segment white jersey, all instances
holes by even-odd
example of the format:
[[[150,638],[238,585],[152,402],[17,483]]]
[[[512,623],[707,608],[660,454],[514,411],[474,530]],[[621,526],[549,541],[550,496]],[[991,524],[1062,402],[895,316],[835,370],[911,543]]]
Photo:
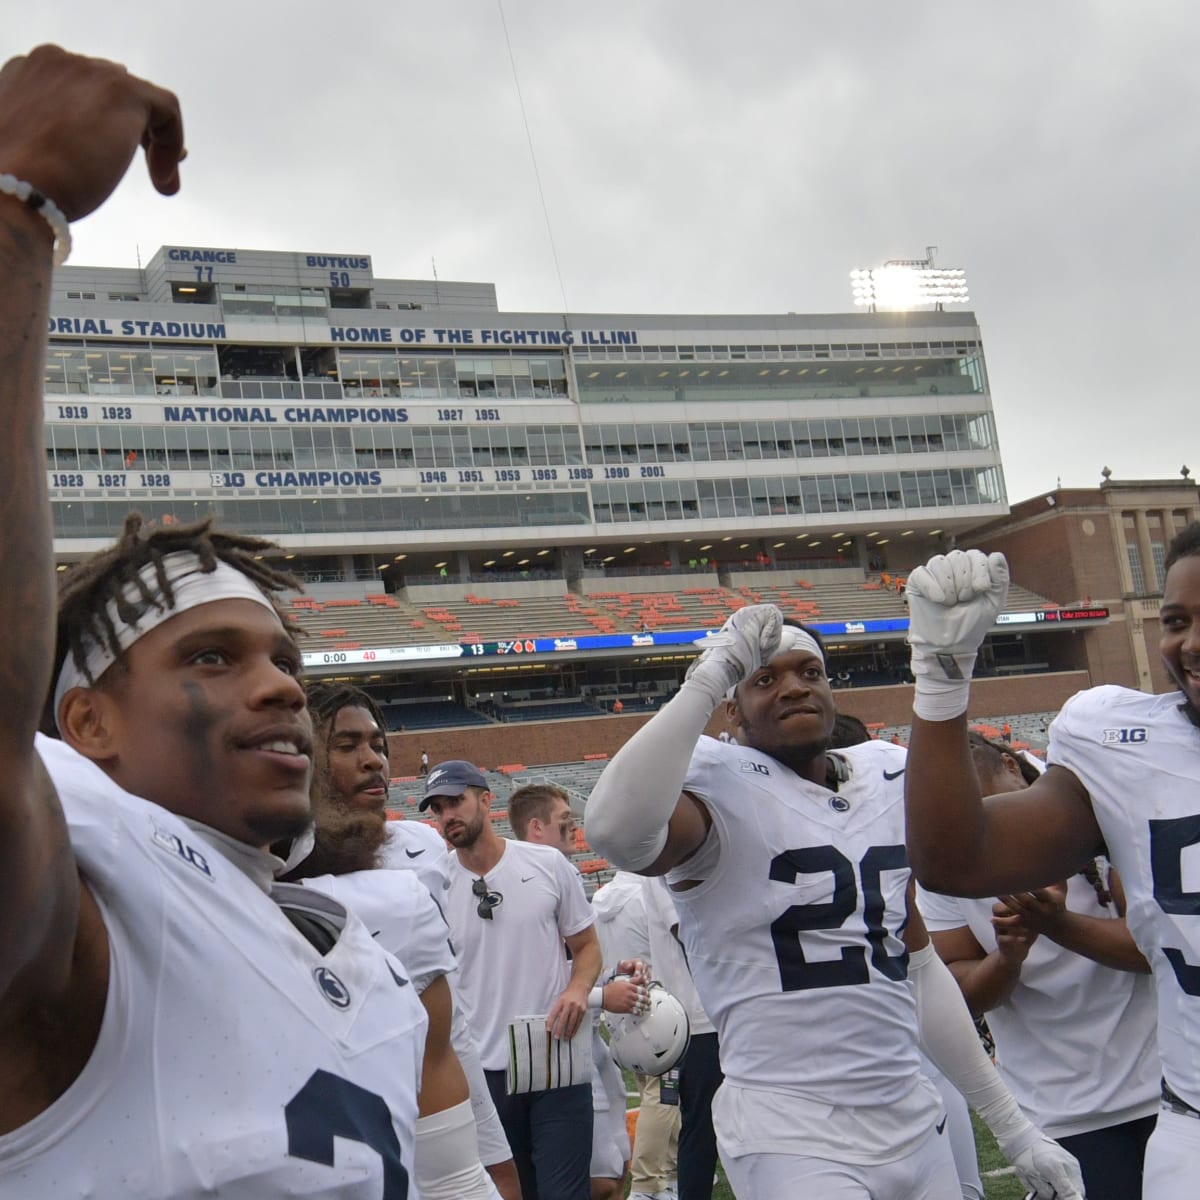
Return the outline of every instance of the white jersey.
[[[380,855],[380,866],[384,868],[409,870],[415,872],[439,906],[443,907],[445,890],[449,887],[448,846],[433,826],[419,820],[388,821],[385,839]]]
[[[492,909],[491,921],[478,916],[479,898],[471,892],[476,875],[466,869],[455,854],[450,859],[451,879],[446,911],[454,945],[459,954],[458,991],[479,1046],[481,1060],[486,1070],[504,1070],[508,1064],[507,1025],[512,1017],[546,1015],[567,984],[570,972],[563,941],[591,926],[594,919],[576,870],[556,848],[505,839],[503,856],[485,878],[490,892],[503,898]]]
[[[1151,976],[1111,969],[1040,936],[1031,947],[1011,996],[986,1014],[995,1041],[997,1068],[1027,1116],[1053,1138],[1067,1137],[1151,1115],[1158,1110],[1160,1067],[1157,1054],[1155,1004]],[[919,906],[931,932],[967,927],[987,954],[998,946],[991,921],[994,899],[965,899],[934,894],[918,888]],[[1101,905],[1091,884],[1079,874],[1068,880],[1067,909],[1094,919],[1117,919],[1115,907]]]
[[[906,890],[910,875],[905,850],[903,794],[904,750],[874,741],[839,753],[851,770],[836,792],[804,780],[776,759],[747,747],[702,737],[697,746],[683,787],[712,813],[713,827],[706,847],[667,876],[671,884],[702,877],[699,887],[671,891],[689,963],[702,1003],[718,1030],[724,1075],[737,1087],[798,1096],[813,1109],[888,1111],[887,1128],[873,1144],[858,1144],[852,1162],[902,1153],[929,1133],[941,1107],[934,1088],[920,1078],[915,999],[907,977],[907,952],[899,936],[907,917]]]
[[[613,879],[596,891],[592,898],[592,905],[605,966],[614,969],[619,961],[633,959],[651,962],[645,909],[642,891],[642,877],[629,872],[617,871]]]
[[[189,1200],[218,1195],[236,1200],[291,1196],[373,1199],[409,1197],[418,1086],[426,1019],[411,982],[356,918],[330,899],[300,887],[279,884],[272,893],[281,903],[310,910],[337,938],[324,956],[297,930],[276,901],[172,814],[124,791],[65,744],[38,736],[38,748],[61,799],[79,869],[101,910],[110,942],[109,994],[97,1043],[83,1073],[49,1109],[0,1140],[0,1195],[19,1197],[85,1196],[126,1200]]]
[[[304,884],[332,896],[357,915],[380,945],[400,960],[419,995],[436,979],[454,972],[456,961],[449,940],[449,931],[441,911],[415,872],[380,870],[365,870],[338,876],[326,875],[303,880]]]
[[[1087,790],[1110,857],[1125,887],[1129,930],[1152,967],[1157,996],[1158,1046],[1168,1084],[1188,1103],[1200,1109],[1200,732],[1181,711],[1179,694],[1156,696],[1106,685],[1073,696],[1051,725],[1048,762],[1071,770]]]
[[[645,877],[643,881],[643,900],[647,921],[647,930],[653,977],[683,1005],[688,1015],[691,1035],[712,1034],[716,1031],[701,1002],[681,944],[674,931],[680,922],[666,880],[661,877]]]
[[[467,1078],[479,1142],[481,1161],[488,1167],[513,1157],[484,1077],[477,1044],[460,997],[461,984],[457,976],[457,953],[449,942],[454,965],[447,975],[450,984],[452,1003],[451,1043]],[[447,845],[434,827],[428,823],[414,820],[389,821],[380,865],[394,874],[406,873],[426,889],[430,901],[437,909],[448,937],[449,931],[444,919],[449,866]]]

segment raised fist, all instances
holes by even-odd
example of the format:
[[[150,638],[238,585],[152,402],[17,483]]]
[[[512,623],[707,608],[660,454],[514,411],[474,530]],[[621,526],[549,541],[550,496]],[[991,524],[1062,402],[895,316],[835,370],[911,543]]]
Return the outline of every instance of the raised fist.
[[[1009,582],[1009,569],[1003,554],[956,550],[945,556],[939,555],[909,574],[906,587],[910,626],[907,640],[912,648],[912,669],[915,676],[929,675],[950,680],[970,679],[976,652],[1006,601]]]
[[[150,178],[158,191],[171,195],[179,189],[178,165],[184,154],[183,133],[178,101],[173,94],[136,77],[119,64],[72,54],[49,44],[9,60],[0,71],[0,170],[28,182],[56,204],[70,221],[86,215],[102,204],[120,181],[139,145],[145,149]]]
[[[744,607],[731,615],[717,634],[696,642],[704,650],[688,669],[686,680],[702,687],[708,692],[714,708],[720,703],[726,692],[756,671],[779,650],[782,627],[782,612],[774,605],[753,605]]]

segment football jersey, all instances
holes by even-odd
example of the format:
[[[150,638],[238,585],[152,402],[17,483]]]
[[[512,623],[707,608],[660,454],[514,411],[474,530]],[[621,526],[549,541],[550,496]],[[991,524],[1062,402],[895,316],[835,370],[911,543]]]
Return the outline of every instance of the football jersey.
[[[907,978],[908,956],[900,935],[907,918],[906,889],[910,876],[905,850],[903,794],[904,750],[874,741],[839,753],[851,770],[836,792],[805,780],[777,760],[748,747],[701,738],[683,786],[710,811],[719,854],[698,887],[671,891],[689,963],[702,1004],[718,1030],[724,1075],[739,1087],[796,1094],[823,1106],[903,1109],[911,1129],[888,1133],[903,1142],[925,1136],[940,1107],[933,1088],[913,1103],[919,1068],[915,999]],[[672,885],[695,877],[695,864],[684,863],[667,876]]]
[[[987,1013],[987,1022],[995,1040],[997,1068],[1027,1116],[1053,1138],[1067,1137],[1153,1114],[1159,1109],[1159,1065],[1155,1035],[1156,1019],[1152,977],[1109,968],[1039,936],[1030,949],[1010,997]],[[987,954],[998,946],[991,921],[994,899],[958,899],[918,888],[919,907],[931,932],[967,927]],[[1091,884],[1079,874],[1068,880],[1067,909],[1094,919],[1117,918],[1115,907],[1101,905]]]
[[[1111,860],[1121,876],[1127,903],[1126,919],[1133,937],[1152,968],[1157,996],[1158,1046],[1167,1083],[1188,1103],[1200,1109],[1200,732],[1183,714],[1180,694],[1153,696],[1112,685],[1084,691],[1069,700],[1051,726],[1048,763],[1069,769],[1087,790]]]
[[[20,1197],[85,1196],[116,1200],[185,1200],[216,1195],[241,1200],[288,1196],[397,1200],[410,1195],[418,1081],[427,1019],[410,980],[355,917],[319,893],[286,884],[272,890],[279,900],[317,914],[337,938],[323,955],[301,934],[276,901],[173,814],[120,789],[94,765],[62,743],[38,736],[38,749],[59,794],[79,868],[103,915],[110,944],[110,987],[97,1044],[79,1077],[49,1108],[16,1131],[0,1137],[0,1195]]]
[[[421,821],[404,820],[387,822],[385,841],[380,854],[380,867],[409,870],[416,873],[440,907],[443,906],[444,894],[449,885],[448,847],[435,828]]]
[[[449,931],[441,911],[415,872],[399,870],[365,870],[337,876],[328,875],[304,879],[304,884],[332,896],[350,910],[362,921],[379,944],[399,960],[420,995],[436,978],[450,974],[457,965],[449,940]]]

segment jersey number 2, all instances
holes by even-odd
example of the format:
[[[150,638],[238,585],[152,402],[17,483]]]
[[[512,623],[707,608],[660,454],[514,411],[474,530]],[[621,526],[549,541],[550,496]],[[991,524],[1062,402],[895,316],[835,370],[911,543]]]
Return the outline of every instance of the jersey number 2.
[[[887,931],[883,923],[885,907],[880,875],[887,870],[900,870],[908,867],[904,845],[869,847],[858,867],[863,896],[863,915],[866,945],[842,946],[839,959],[811,962],[805,958],[799,935],[807,931],[839,929],[857,910],[858,894],[854,864],[835,846],[817,846],[783,851],[772,860],[768,877],[773,881],[794,884],[798,875],[831,873],[835,885],[831,902],[794,905],[785,910],[770,926],[783,992],[869,983],[868,946],[871,965],[889,980],[904,980],[907,976],[907,951],[890,957],[885,946]]]
[[[329,1166],[334,1166],[334,1137],[341,1137],[364,1144],[379,1153],[383,1166],[383,1200],[407,1200],[409,1175],[402,1162],[401,1149],[387,1104],[382,1097],[329,1072],[318,1069],[285,1107],[289,1155]]]

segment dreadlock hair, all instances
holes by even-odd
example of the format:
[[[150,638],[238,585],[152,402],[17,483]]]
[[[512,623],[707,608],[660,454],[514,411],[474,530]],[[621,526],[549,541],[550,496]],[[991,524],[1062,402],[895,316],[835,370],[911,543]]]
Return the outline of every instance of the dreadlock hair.
[[[835,715],[834,725],[830,743],[830,749],[842,749],[865,743],[872,740],[871,735],[859,717],[837,711]]]
[[[982,766],[987,773],[993,774],[1003,769],[1001,765],[1003,758],[1008,757],[1016,763],[1027,786],[1035,782],[1041,773],[1022,756],[1014,752],[1011,745],[990,740],[972,729],[969,734],[969,745],[978,766]],[[1112,903],[1113,899],[1098,860],[1093,858],[1079,872],[1092,886],[1100,904],[1107,907]]]
[[[1200,554],[1200,522],[1192,522],[1172,538],[1169,544],[1164,564],[1164,573],[1172,567],[1179,559]]]
[[[387,723],[377,702],[363,690],[352,685],[321,681],[314,681],[306,685],[306,694],[316,736],[320,740],[327,740],[329,731],[340,711],[348,707],[359,707],[368,711],[382,733],[387,735]]]
[[[994,774],[1001,769],[1002,758],[1011,758],[1017,765],[1026,785],[1031,785],[1038,779],[1040,772],[1022,756],[1015,752],[1010,744],[991,740],[972,729],[968,736],[969,746],[977,763],[984,766],[989,773]]]
[[[172,605],[175,596],[162,561],[171,552],[195,553],[206,573],[215,570],[220,561],[240,571],[271,599],[285,628],[294,634],[300,631],[273,599],[278,592],[302,589],[296,577],[258,560],[255,556],[278,548],[272,541],[213,529],[211,517],[195,523],[147,528],[141,514],[133,511],[126,516],[121,535],[113,545],[91,556],[61,576],[59,583],[55,662],[52,679],[56,679],[68,654],[89,683],[96,684],[87,665],[86,652],[88,644],[101,644],[114,656],[114,665],[124,668],[127,660],[108,608],[112,602],[121,621],[133,625],[148,606],[162,610]],[[42,731],[57,738],[51,691],[43,710]],[[149,588],[139,574],[148,564],[154,565],[158,591]],[[125,592],[132,584],[136,597],[130,601]]]

